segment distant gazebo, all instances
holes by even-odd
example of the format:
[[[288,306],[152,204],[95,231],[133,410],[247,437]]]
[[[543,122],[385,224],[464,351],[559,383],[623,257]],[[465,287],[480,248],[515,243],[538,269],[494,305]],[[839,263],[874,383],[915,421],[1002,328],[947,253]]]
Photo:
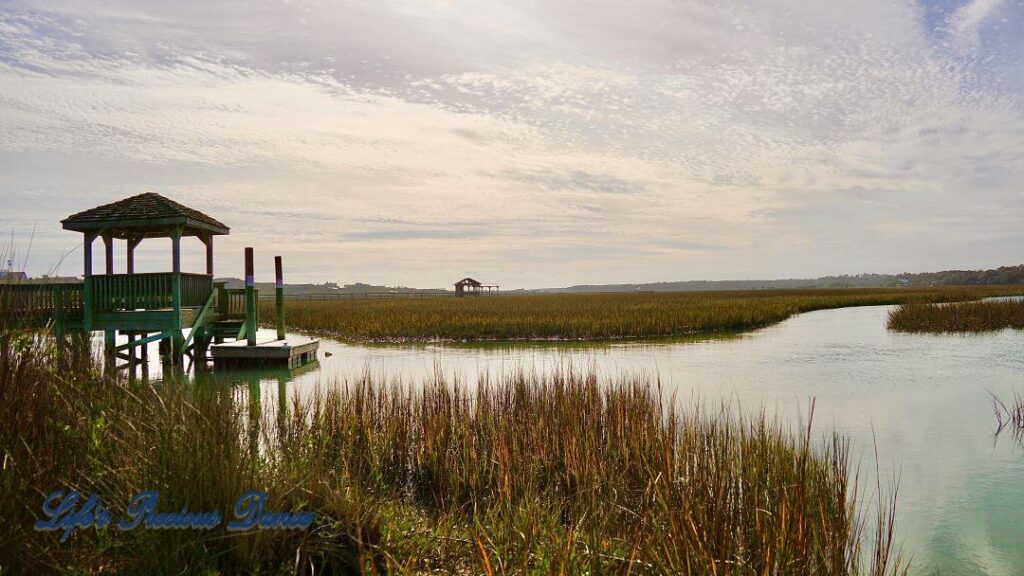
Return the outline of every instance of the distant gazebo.
[[[478,296],[484,294],[498,293],[500,286],[496,284],[484,284],[472,278],[468,277],[455,283],[455,292],[458,297],[469,296]]]

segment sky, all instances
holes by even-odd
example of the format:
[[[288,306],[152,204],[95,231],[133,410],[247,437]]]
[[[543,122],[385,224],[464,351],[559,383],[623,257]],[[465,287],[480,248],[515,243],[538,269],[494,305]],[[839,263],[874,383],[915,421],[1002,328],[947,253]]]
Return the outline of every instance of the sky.
[[[283,255],[287,281],[447,287],[465,275],[511,288],[677,280],[812,277],[831,274],[985,268],[1024,263],[1024,0],[904,1],[510,0],[225,1],[189,0],[0,0],[0,235],[0,247],[31,274],[81,274],[81,235],[59,229],[69,214],[150,190],[208,213],[233,229],[217,241],[216,270],[219,276],[242,276],[244,246],[256,248],[257,280],[272,280],[272,256]],[[170,242],[155,239],[140,246],[138,271],[169,270]],[[184,244],[187,270],[202,271],[203,245],[191,240]]]

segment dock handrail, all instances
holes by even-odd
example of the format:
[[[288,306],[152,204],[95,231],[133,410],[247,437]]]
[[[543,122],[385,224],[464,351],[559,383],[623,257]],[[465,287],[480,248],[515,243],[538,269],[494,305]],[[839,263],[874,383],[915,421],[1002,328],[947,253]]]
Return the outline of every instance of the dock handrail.
[[[79,318],[83,310],[83,284],[75,282],[45,282],[41,283],[19,282],[17,283],[0,283],[0,310],[22,316],[29,316],[43,318],[55,318],[59,316],[67,318]]]
[[[230,318],[244,318],[246,314],[246,292],[244,288],[236,289],[229,289],[225,287],[223,283],[217,283],[218,299],[217,305],[218,313],[221,317]]]

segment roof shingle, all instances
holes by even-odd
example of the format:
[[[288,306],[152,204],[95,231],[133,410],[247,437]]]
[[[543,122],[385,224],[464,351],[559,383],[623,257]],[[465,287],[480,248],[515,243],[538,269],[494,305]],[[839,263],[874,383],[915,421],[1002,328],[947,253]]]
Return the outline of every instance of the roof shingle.
[[[197,210],[185,206],[156,193],[149,192],[141,194],[72,215],[62,221],[63,228],[70,230],[83,231],[107,228],[122,230],[132,229],[165,228],[169,226],[178,225],[215,234],[228,234],[229,228],[217,220]]]

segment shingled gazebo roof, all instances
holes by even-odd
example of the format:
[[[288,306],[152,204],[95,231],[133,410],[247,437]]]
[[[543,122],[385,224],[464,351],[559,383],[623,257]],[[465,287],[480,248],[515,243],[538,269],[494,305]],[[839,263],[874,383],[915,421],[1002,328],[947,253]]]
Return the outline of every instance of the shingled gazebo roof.
[[[179,226],[183,228],[183,235],[229,235],[229,228],[217,220],[197,210],[185,206],[156,193],[144,193],[112,203],[104,205],[72,215],[62,221],[63,229],[84,232],[92,232],[104,230],[119,239],[168,236],[175,227]]]

